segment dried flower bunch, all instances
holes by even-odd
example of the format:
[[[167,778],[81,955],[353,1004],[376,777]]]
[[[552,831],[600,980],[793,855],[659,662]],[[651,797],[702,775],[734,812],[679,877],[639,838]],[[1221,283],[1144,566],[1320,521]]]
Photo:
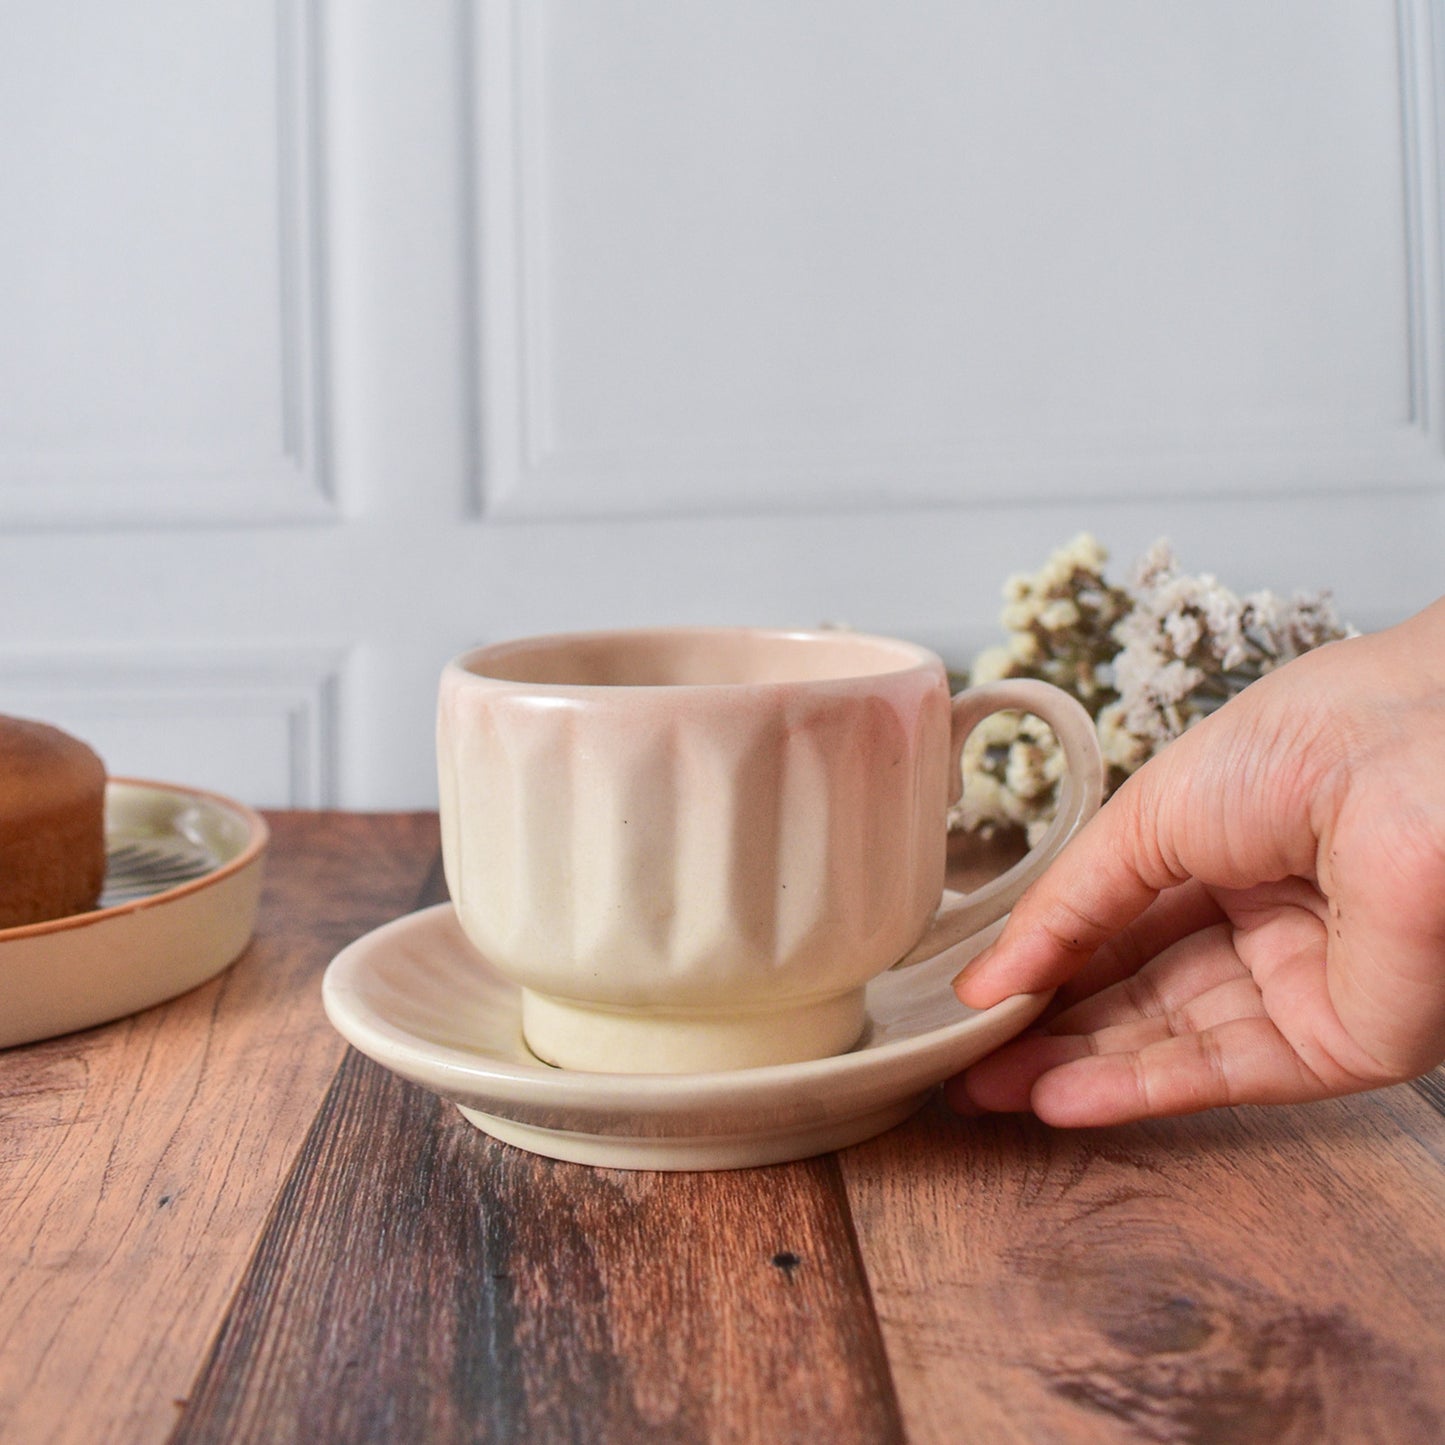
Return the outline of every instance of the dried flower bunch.
[[[1095,721],[1112,791],[1172,739],[1271,669],[1315,647],[1353,633],[1338,621],[1328,592],[1300,593],[1288,602],[1265,590],[1240,598],[1212,576],[1183,574],[1167,541],[1157,542],[1137,564],[1130,588],[1114,585],[1103,574],[1109,555],[1093,537],[1083,533],[1051,556],[1037,574],[1008,578],[1000,621],[1008,640],[979,654],[968,679],[973,683],[1013,677],[1039,678],[1075,695]],[[1006,828],[1023,828],[1035,842],[1054,813],[1064,760],[1050,728],[1033,716],[1005,712],[984,720],[964,746],[964,798],[950,816],[950,827],[991,833]]]

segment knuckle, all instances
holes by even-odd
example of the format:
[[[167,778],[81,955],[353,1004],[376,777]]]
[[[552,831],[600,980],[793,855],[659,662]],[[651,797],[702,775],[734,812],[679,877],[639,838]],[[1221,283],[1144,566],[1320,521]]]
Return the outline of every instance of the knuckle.
[[[1111,930],[1103,920],[1076,902],[1066,899],[1056,899],[1047,912],[1032,922],[1043,932],[1058,951],[1072,955],[1091,954],[1109,937]]]
[[[1155,1092],[1152,1086],[1150,1071],[1141,1051],[1132,1055],[1129,1060],[1134,1077],[1135,1090],[1143,1113],[1147,1116],[1152,1115],[1156,1112]]]
[[[1171,1011],[1167,1008],[1151,975],[1147,970],[1132,975],[1122,980],[1120,986],[1124,997],[1129,1006],[1144,1018],[1163,1018],[1167,1024],[1171,1033],[1179,1031],[1175,1026],[1182,1021],[1180,1015]]]
[[[1207,1083],[1206,1087],[1209,1100],[1228,1106],[1241,1101],[1236,1098],[1227,1055],[1216,1032],[1207,1030],[1195,1035]]]

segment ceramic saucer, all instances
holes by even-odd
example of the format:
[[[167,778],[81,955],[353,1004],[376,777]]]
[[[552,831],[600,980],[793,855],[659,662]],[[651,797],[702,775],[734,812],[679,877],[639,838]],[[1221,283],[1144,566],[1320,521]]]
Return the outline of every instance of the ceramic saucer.
[[[467,942],[448,903],[395,920],[346,947],[329,965],[323,983],[324,1006],[334,1026],[358,1050],[394,1072],[457,1104],[465,1119],[499,1140],[557,1159],[623,1169],[710,1170],[784,1162],[856,1144],[902,1122],[925,1100],[935,1085],[1025,1028],[1044,1008],[1048,995],[1019,995],[983,1012],[966,1009],[951,993],[950,979],[998,930],[998,926],[924,963],[884,975],[868,986],[868,1031],[851,1053],[815,1061],[712,1073],[653,1075],[570,1072],[544,1065],[529,1052],[521,1036],[519,991]]]

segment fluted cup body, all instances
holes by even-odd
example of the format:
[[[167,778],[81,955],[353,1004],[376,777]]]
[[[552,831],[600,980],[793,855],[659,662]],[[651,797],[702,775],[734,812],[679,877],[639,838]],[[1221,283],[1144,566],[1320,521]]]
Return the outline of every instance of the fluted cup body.
[[[541,1058],[571,1068],[684,1071],[793,1061],[848,1049],[863,1026],[863,986],[911,949],[929,923],[942,893],[950,780],[950,705],[945,668],[931,653],[902,642],[838,632],[787,633],[742,629],[672,629],[531,639],[473,651],[447,665],[440,684],[437,742],[446,879],[464,932],[483,956],[522,987],[526,1040]]]

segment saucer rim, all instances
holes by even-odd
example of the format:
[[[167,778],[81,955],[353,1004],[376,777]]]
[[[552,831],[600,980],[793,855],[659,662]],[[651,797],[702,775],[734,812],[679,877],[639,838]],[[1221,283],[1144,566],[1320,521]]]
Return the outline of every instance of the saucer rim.
[[[487,1089],[487,1101],[563,1108],[604,1118],[624,1107],[654,1115],[697,1109],[724,1096],[731,1108],[789,1085],[835,1083],[856,1074],[889,1074],[891,1064],[909,1062],[918,1070],[946,1058],[954,1044],[977,1033],[986,1019],[1019,1033],[1044,1011],[1052,992],[1016,994],[985,1010],[968,1009],[955,1021],[872,1046],[865,1042],[848,1052],[818,1059],[706,1072],[647,1074],[557,1069],[540,1061],[503,1057],[491,1049],[469,1049],[422,1041],[366,1005],[353,978],[361,960],[389,936],[449,924],[454,943],[470,951],[502,988],[519,993],[521,987],[497,971],[463,935],[451,902],[442,902],[395,918],[348,944],[329,962],[322,979],[323,1002],[330,1022],[358,1051],[426,1088],[480,1113],[475,1102],[479,1086]],[[1001,922],[909,970],[938,975],[944,987],[959,967],[1001,930]],[[873,1018],[874,981],[868,989],[870,1023]],[[592,1098],[578,1098],[584,1086]],[[411,1073],[396,1065],[410,1062]],[[519,1033],[517,1049],[526,1049]]]

